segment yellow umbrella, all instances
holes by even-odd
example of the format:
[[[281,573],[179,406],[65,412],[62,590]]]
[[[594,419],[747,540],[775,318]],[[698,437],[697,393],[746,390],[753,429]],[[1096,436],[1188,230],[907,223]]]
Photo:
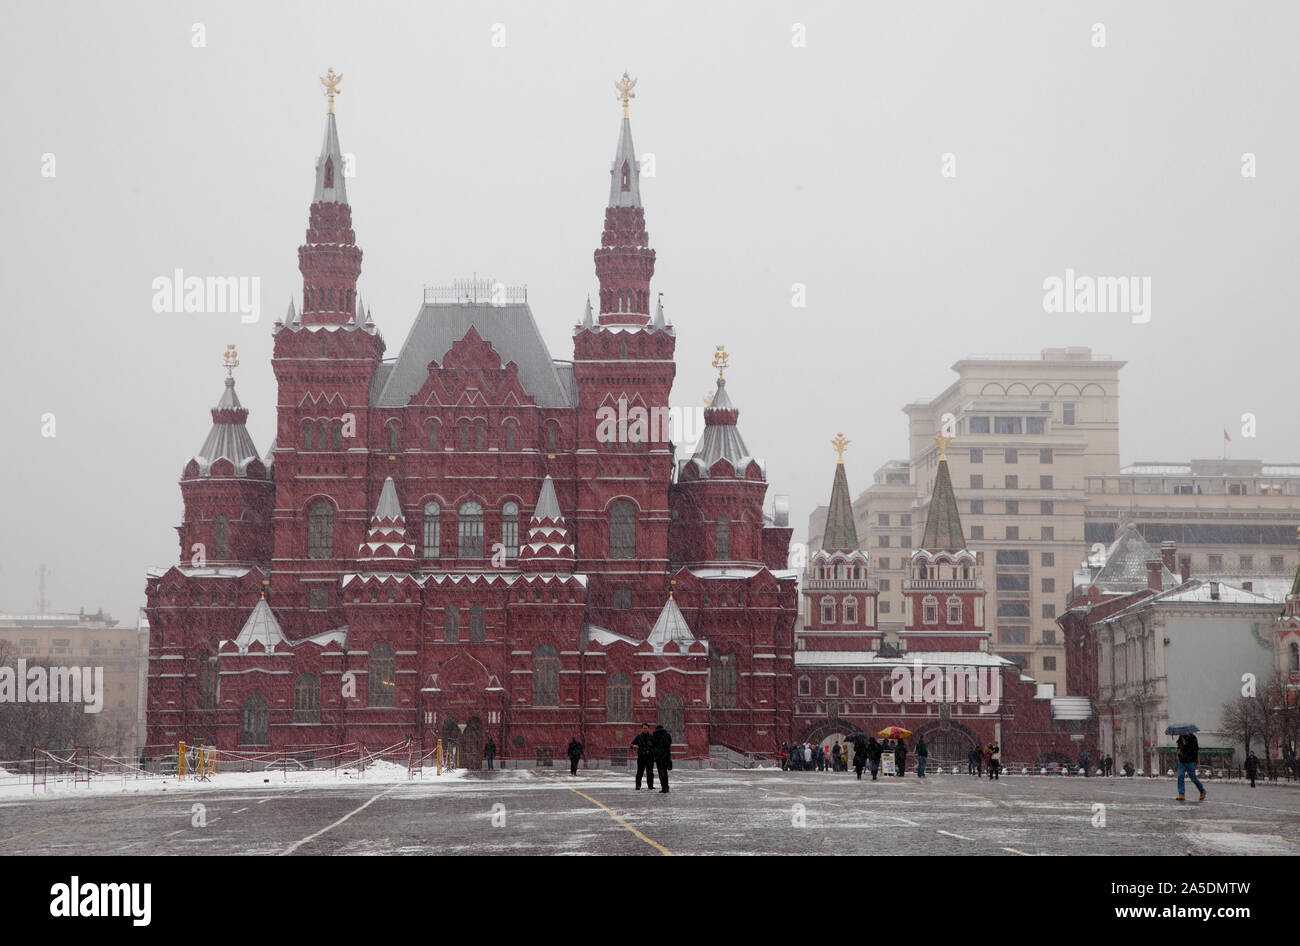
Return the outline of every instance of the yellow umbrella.
[[[912,732],[897,726],[889,726],[877,733],[877,736],[881,738],[910,738],[913,734]]]

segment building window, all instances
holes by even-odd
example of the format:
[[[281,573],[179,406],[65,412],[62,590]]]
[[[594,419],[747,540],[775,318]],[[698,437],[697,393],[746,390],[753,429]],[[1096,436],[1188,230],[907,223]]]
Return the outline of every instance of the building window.
[[[972,464],[980,464],[983,460],[983,452],[981,448],[971,448],[969,451],[969,462]]]
[[[1044,629],[1042,632],[1042,644],[1056,644],[1056,631],[1053,629]]]
[[[502,542],[507,558],[517,558],[519,551],[519,512],[518,505],[512,501],[504,504],[502,516]]]
[[[312,559],[327,559],[333,557],[334,510],[331,504],[324,500],[318,500],[309,507],[308,517],[307,546],[308,557]]]
[[[1000,601],[998,604],[997,613],[999,617],[1018,617],[1029,618],[1029,603],[1026,601]]]
[[[854,677],[853,686],[853,695],[856,697],[862,697],[867,695],[867,681],[863,676]]]
[[[483,510],[479,504],[471,501],[462,505],[459,511],[458,534],[458,558],[481,558],[483,554]]]
[[[799,696],[811,696],[812,687],[810,678],[806,676],[801,676],[798,681],[798,692]]]
[[[1042,618],[1053,619],[1056,617],[1056,605],[1049,603],[1042,605]]]
[[[821,624],[834,624],[836,621],[836,609],[834,597],[826,596],[820,600],[821,620]]]
[[[553,423],[548,423],[546,427],[546,434],[547,452],[554,453],[557,449],[557,444],[558,438],[556,425]]]
[[[468,420],[462,420],[458,426],[459,450],[467,452],[470,448],[470,424]]]
[[[963,619],[962,612],[962,602],[959,596],[948,596],[947,603],[947,623],[951,625],[957,624],[961,624]]]
[[[395,680],[396,662],[394,649],[386,644],[380,643],[371,647],[368,662],[368,693],[369,705],[373,707],[395,707]]]
[[[900,526],[905,527],[910,527],[912,524],[912,517],[910,513],[908,514],[902,514],[900,517]]]
[[[1014,448],[1007,448],[1004,452],[1004,462],[1008,464],[1014,464],[1018,462],[1018,450]]]
[[[471,642],[483,642],[485,639],[485,615],[483,607],[476,606],[471,609]]]
[[[517,437],[515,424],[512,422],[505,424],[504,437],[504,450],[513,452],[516,448]]]
[[[1049,475],[1040,476],[1040,489],[1047,490],[1053,489],[1053,476]]]
[[[720,708],[735,708],[737,704],[737,663],[735,654],[715,655],[711,658],[711,705]]]
[[[851,596],[844,599],[843,610],[844,624],[854,625],[858,623],[858,601],[856,597]]]
[[[1253,555],[1241,555],[1239,558],[1239,568],[1242,570],[1249,570],[1253,568]]]
[[[260,694],[252,694],[245,699],[242,709],[241,743],[248,745],[264,745],[268,743],[269,718],[266,698]]]
[[[1071,402],[1066,402],[1062,404],[1062,420],[1064,425],[1074,425],[1076,422],[1076,405]]]
[[[730,557],[729,545],[730,533],[730,521],[728,517],[723,516],[718,519],[716,526],[716,535],[717,557],[720,560],[728,560]]]
[[[1041,541],[1054,541],[1054,527],[1050,526],[1043,526],[1041,529]]]
[[[879,613],[883,614],[887,614],[891,613],[891,602],[888,600],[882,600],[878,602]]]
[[[309,422],[304,425],[302,449],[305,451],[311,451],[313,448],[313,425]]]
[[[1006,531],[1006,539],[1011,540],[1019,540],[1019,531],[1018,527],[1007,526]]]
[[[612,504],[610,515],[610,558],[628,559],[636,557],[636,515],[633,503],[627,500],[618,500]]]
[[[1044,420],[1040,417],[1030,417],[1026,419],[1026,433],[1032,435],[1040,435],[1044,433]]]
[[[830,677],[825,680],[825,696],[835,697],[839,695],[838,678]]]
[[[937,598],[930,596],[926,596],[923,600],[923,624],[938,624],[938,603]]]
[[[1040,449],[1040,464],[1053,464],[1053,450],[1050,448]]]
[[[1006,475],[1004,478],[1004,485],[1006,489],[1018,489],[1018,475]]]
[[[606,690],[607,714],[607,722],[633,722],[633,689],[631,677],[627,673],[621,672],[616,672],[610,675]]]
[[[439,449],[439,424],[433,421],[429,426],[429,436],[428,441],[430,450],[435,451]]]
[[[658,724],[662,725],[671,738],[685,743],[685,729],[684,706],[682,698],[674,694],[669,694],[660,698],[658,702]]]
[[[1046,516],[1054,515],[1054,501],[1040,501],[1040,514]]]
[[[533,706],[559,706],[559,659],[558,652],[554,646],[549,644],[541,644],[533,653]]]
[[[1043,671],[1056,671],[1056,656],[1044,656],[1042,659]]]
[[[328,587],[311,587],[309,591],[309,606],[311,611],[325,611],[328,607]]]
[[[390,452],[398,452],[401,448],[401,442],[400,425],[395,422],[388,425],[388,448]]]
[[[1043,578],[1041,581],[1041,588],[1042,592],[1055,592],[1055,582],[1054,578]]]
[[[969,420],[969,431],[973,434],[987,434],[990,430],[990,424],[989,417],[971,417]]]
[[[973,515],[982,515],[984,512],[984,501],[980,500],[972,500],[970,503],[970,513]]]
[[[974,525],[970,527],[970,536],[972,540],[982,540],[985,538],[984,531],[984,527],[980,525]]]
[[[1008,500],[1005,504],[1005,512],[1009,515],[1019,515],[1019,502],[1014,500]]]
[[[999,639],[1000,643],[1009,644],[1026,644],[1027,631],[1022,628],[999,628]]]
[[[294,723],[318,723],[320,716],[320,684],[319,679],[315,674],[305,673],[298,676],[295,682],[294,693]]]
[[[983,479],[982,475],[970,475],[970,488],[975,489],[983,489]]]
[[[1210,554],[1208,557],[1208,568],[1212,571],[1223,571],[1223,556],[1220,554]]]
[[[444,641],[451,643],[459,642],[460,638],[459,627],[459,609],[453,606],[449,606],[444,609]]]
[[[1042,566],[1047,567],[1054,567],[1054,552],[1042,552],[1040,561]]]
[[[440,553],[440,505],[436,502],[427,502],[424,508],[423,531],[423,557],[437,559]]]
[[[1280,555],[1270,556],[1270,570],[1274,572],[1283,571],[1285,567],[1284,564],[1284,558]]]
[[[474,449],[478,451],[486,450],[486,426],[484,422],[480,420],[475,422],[474,427]]]
[[[612,607],[616,610],[629,610],[631,607],[631,591],[628,589],[618,589],[613,591],[612,598]]]
[[[1293,642],[1288,646],[1289,660],[1289,672],[1294,673],[1300,672],[1300,644]]]
[[[878,535],[878,547],[886,548],[890,546],[890,541],[891,537],[888,535]]]
[[[1022,419],[1019,417],[994,417],[994,434],[1017,435],[1022,434]]]
[[[891,590],[891,579],[880,579],[879,584],[879,590],[882,591],[887,592]]]
[[[214,550],[213,557],[218,560],[225,560],[228,556],[228,536],[229,530],[227,516],[221,515],[215,519],[213,528],[214,542]]]
[[[878,562],[877,566],[879,570],[890,570],[890,559],[886,557],[878,559]]]

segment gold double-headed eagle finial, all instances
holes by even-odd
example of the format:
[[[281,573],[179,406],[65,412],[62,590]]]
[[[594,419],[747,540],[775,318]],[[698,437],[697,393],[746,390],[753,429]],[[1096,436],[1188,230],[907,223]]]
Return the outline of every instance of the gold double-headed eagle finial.
[[[933,438],[939,447],[941,461],[946,461],[946,451],[948,446],[954,438],[941,434]]]
[[[728,366],[728,362],[729,356],[722,344],[715,347],[715,354],[712,362],[712,366],[719,369],[719,380],[723,379],[725,370]]]
[[[637,80],[630,77],[626,70],[621,79],[615,82],[615,87],[618,93],[618,98],[622,101],[625,119],[629,117],[629,103],[630,99],[635,98],[635,94],[632,90],[637,85]]]
[[[223,356],[224,365],[228,373],[228,377],[233,377],[233,369],[239,366],[237,355],[236,346],[232,344],[227,344],[227,349]]]
[[[343,77],[342,74],[335,74],[331,66],[328,71],[326,77],[321,77],[320,81],[324,87],[324,93],[329,99],[329,113],[334,114],[334,97],[342,92],[337,88]]]
[[[837,433],[836,437],[832,439],[831,443],[837,452],[837,463],[843,464],[843,455],[847,447],[852,441],[845,438],[842,433]]]

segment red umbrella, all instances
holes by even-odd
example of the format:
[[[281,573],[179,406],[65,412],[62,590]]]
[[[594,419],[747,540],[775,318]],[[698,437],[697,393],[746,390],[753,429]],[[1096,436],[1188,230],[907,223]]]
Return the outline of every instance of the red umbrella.
[[[910,738],[913,734],[912,732],[903,728],[896,726],[889,726],[877,733],[877,737],[894,739],[901,738]]]

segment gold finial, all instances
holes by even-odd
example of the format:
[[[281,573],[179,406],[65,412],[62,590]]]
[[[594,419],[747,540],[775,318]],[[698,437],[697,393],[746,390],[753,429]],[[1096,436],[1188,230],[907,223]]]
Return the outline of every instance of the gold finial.
[[[240,366],[237,357],[236,346],[229,343],[223,357],[224,365],[227,369],[228,377],[233,377],[233,368]]]
[[[712,363],[713,367],[719,368],[719,380],[723,379],[725,370],[728,366],[728,362],[729,356],[723,345],[715,346],[715,354]]]
[[[342,92],[337,88],[343,77],[342,74],[335,74],[331,66],[325,77],[321,77],[320,81],[324,87],[324,93],[329,99],[329,114],[334,114],[334,97]]]
[[[629,73],[625,72],[620,81],[615,82],[615,87],[618,93],[618,98],[623,102],[624,115],[625,119],[629,117],[629,103],[630,99],[635,98],[635,93],[631,90],[636,86],[637,80],[629,78]]]
[[[709,392],[705,394],[703,402],[705,408],[711,407],[714,397],[713,392]]]
[[[837,462],[842,465],[844,451],[851,442],[850,440],[845,438],[842,433],[837,433],[836,437],[832,439],[831,443],[837,452]]]
[[[939,447],[941,461],[946,461],[946,451],[948,446],[954,438],[941,435],[934,438]]]
[[[670,594],[670,598],[674,598],[674,587],[676,583],[676,579],[670,579],[670,588],[669,592]]]

